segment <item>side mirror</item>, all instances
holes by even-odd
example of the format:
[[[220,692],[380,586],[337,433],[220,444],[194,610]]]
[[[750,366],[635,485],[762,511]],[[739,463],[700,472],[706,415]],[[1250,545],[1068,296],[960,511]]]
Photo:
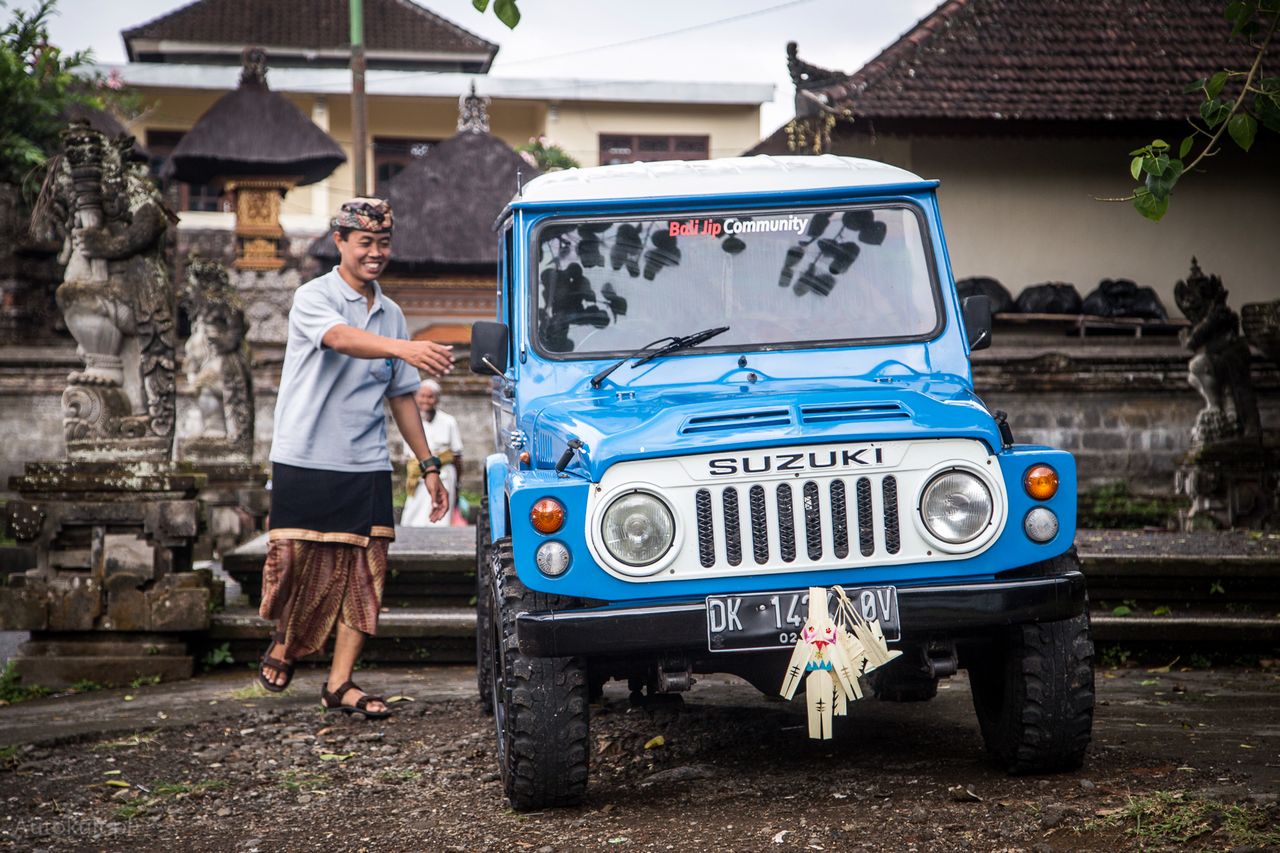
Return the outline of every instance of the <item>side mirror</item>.
[[[969,347],[971,351],[988,348],[991,344],[993,324],[990,297],[983,295],[966,296],[962,301],[962,311]]]
[[[470,369],[477,374],[503,376],[508,366],[509,330],[504,323],[481,321],[473,324],[471,334],[470,359]]]

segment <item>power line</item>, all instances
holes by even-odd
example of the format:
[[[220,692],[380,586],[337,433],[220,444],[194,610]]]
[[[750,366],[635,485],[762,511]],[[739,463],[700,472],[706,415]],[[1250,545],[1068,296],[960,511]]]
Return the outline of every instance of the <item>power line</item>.
[[[724,18],[705,22],[677,29],[598,46],[579,49],[562,53],[507,62],[498,61],[502,67],[532,63],[573,56],[642,43],[750,18],[806,3],[813,0],[789,0],[791,1]]]

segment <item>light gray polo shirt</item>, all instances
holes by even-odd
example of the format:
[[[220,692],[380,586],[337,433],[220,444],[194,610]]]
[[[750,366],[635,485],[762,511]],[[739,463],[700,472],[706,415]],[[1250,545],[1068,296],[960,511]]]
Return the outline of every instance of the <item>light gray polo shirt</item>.
[[[324,347],[322,341],[326,332],[341,323],[389,338],[410,339],[403,311],[373,281],[374,303],[368,310],[365,297],[344,282],[335,269],[297,288],[289,316],[286,351],[275,413],[271,461],[307,468],[342,471],[376,471],[393,469],[388,454],[383,399],[416,392],[421,382],[417,370],[399,359],[358,359]]]

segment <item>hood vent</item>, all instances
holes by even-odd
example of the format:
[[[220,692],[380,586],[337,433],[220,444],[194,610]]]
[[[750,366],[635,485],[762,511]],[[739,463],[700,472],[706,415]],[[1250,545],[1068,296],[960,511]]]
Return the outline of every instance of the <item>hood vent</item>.
[[[792,422],[791,411],[786,408],[773,409],[689,417],[680,430],[683,435],[747,428],[772,427],[783,427],[790,426]]]
[[[891,403],[846,403],[824,404],[801,406],[801,424],[808,425],[901,419],[910,419],[911,415],[901,404]]]

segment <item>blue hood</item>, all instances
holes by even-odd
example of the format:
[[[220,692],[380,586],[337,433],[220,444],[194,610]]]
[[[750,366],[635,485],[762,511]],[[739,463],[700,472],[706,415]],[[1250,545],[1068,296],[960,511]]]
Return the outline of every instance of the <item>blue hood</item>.
[[[982,440],[994,451],[1001,446],[998,429],[991,415],[963,378],[944,376],[896,376],[875,379],[842,377],[749,381],[746,369],[713,383],[584,391],[582,385],[572,391],[542,398],[543,406],[534,414],[532,436],[537,467],[553,466],[571,437],[585,444],[567,470],[598,482],[608,466],[625,460],[693,454],[732,449],[858,440],[958,437]]]

